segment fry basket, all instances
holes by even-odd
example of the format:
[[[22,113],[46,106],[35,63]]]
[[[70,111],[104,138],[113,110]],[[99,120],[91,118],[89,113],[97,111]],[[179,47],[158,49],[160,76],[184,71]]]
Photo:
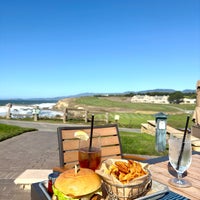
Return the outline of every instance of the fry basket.
[[[151,189],[152,185],[152,181],[150,172],[149,172],[147,177],[141,182],[136,184],[126,184],[124,185],[112,184],[103,179],[103,185],[106,191],[109,200],[132,200],[146,195]]]

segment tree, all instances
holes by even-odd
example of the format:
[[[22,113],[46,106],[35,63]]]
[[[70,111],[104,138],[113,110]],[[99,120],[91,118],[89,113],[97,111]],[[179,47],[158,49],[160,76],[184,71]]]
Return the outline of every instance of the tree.
[[[182,102],[183,102],[184,94],[182,92],[178,91],[175,92],[170,94],[168,98],[168,100],[170,103],[179,104]]]

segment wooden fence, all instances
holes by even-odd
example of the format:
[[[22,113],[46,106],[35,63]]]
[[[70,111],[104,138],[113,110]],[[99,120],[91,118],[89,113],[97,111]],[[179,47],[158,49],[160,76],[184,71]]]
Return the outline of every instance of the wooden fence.
[[[66,108],[64,110],[63,119],[63,123],[67,123],[65,122],[72,119],[81,119],[85,121],[85,123],[89,122],[91,118],[92,113],[93,114],[96,115],[100,115],[105,117],[103,118],[98,118],[97,121],[102,121],[106,123],[109,123],[109,117],[108,112],[104,112],[94,111],[91,112],[87,110],[83,109]]]
[[[107,112],[94,111],[90,111],[83,109],[69,108],[65,108],[63,112],[63,115],[55,117],[57,119],[63,119],[63,123],[65,123],[70,120],[74,120],[78,119],[82,120],[86,123],[90,121],[91,117],[92,113],[93,114],[96,116],[95,121],[107,123],[109,123],[109,113]],[[34,121],[38,121],[41,117],[40,114],[39,109],[35,110],[33,108],[33,113],[31,114],[26,114],[12,113],[9,108],[6,116],[7,119],[11,119],[13,118],[18,119],[29,118],[33,118]]]

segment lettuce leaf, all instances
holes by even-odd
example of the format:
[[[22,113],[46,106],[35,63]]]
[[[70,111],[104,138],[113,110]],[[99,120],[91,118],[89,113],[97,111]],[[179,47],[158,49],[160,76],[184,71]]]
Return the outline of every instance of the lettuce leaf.
[[[80,200],[78,199],[85,200],[90,200],[91,197],[95,194],[103,195],[102,194],[102,193],[100,189],[90,194],[86,195],[81,198],[73,198],[66,195],[61,192],[53,185],[52,187],[54,195],[57,196],[58,200]]]

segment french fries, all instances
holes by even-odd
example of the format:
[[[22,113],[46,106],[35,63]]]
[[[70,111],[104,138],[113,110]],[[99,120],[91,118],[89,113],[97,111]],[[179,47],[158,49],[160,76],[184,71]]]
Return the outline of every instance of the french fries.
[[[115,163],[109,166],[109,170],[108,168],[109,174],[110,174],[119,180],[121,183],[126,184],[130,182],[132,180],[136,178],[148,174],[146,173],[148,172],[143,169],[141,164],[132,160],[128,160],[128,162],[120,161],[115,161]]]

